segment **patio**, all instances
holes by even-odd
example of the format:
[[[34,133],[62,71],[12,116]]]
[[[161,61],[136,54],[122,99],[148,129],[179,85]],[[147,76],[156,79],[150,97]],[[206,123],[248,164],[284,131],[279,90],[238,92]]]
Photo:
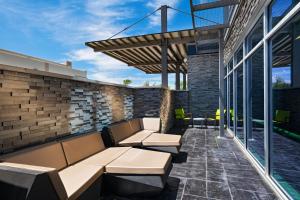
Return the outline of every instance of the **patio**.
[[[231,137],[227,137],[223,139],[218,138],[218,131],[210,129],[205,129],[189,128],[183,132],[183,143],[180,154],[174,161],[173,167],[166,187],[162,194],[158,197],[154,197],[149,199],[202,199],[239,199],[243,200],[250,199],[277,199],[276,197],[242,153]],[[103,199],[127,199],[108,194]],[[178,130],[172,129],[169,133],[178,133]]]

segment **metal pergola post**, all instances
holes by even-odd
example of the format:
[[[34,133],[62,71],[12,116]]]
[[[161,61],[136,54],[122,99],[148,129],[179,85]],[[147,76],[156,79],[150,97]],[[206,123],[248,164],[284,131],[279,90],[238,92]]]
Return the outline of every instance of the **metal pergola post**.
[[[176,69],[175,82],[175,88],[176,90],[180,90],[180,65],[176,65]]]
[[[187,88],[187,75],[184,71],[183,76],[183,88],[181,89],[186,90]]]
[[[162,37],[161,52],[162,74],[162,87],[164,88],[168,88],[168,51],[168,46],[167,41],[166,39]],[[161,32],[163,33],[167,32],[167,9],[168,9],[167,5],[163,5],[161,8]]]
[[[224,34],[223,30],[220,30],[219,33],[219,100],[220,118],[219,124],[220,128],[220,132],[219,135],[220,137],[224,137],[225,136],[224,127]]]

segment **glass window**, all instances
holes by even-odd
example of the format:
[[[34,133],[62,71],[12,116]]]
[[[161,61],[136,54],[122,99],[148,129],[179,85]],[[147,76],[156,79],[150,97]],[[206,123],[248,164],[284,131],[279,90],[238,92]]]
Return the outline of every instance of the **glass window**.
[[[228,70],[229,73],[233,68],[233,61],[232,58],[228,64],[228,68],[229,72]]]
[[[243,58],[243,45],[241,45],[237,51],[235,55],[236,59],[236,64],[238,64]]]
[[[264,167],[264,66],[263,47],[261,47],[247,60],[248,68],[248,72],[247,70],[248,76],[248,90],[249,100],[248,98],[249,106],[249,115],[250,119],[249,130],[247,140],[248,138],[248,146],[250,151]]]
[[[241,140],[244,144],[244,131],[243,124],[244,126],[243,111],[243,65],[242,65],[238,67],[236,71],[237,81],[237,121],[236,134],[237,138]]]
[[[233,108],[233,102],[234,104],[233,100],[234,96],[233,93],[234,95],[233,90],[233,72],[230,76],[230,86],[229,84],[230,89],[229,87],[230,92],[229,113],[228,112],[229,116],[228,114],[229,120],[229,126],[232,131],[233,129],[234,122],[233,119],[234,121]]]
[[[271,29],[276,26],[281,19],[297,4],[300,0],[273,0],[269,8],[269,23],[270,27],[269,28]]]
[[[224,108],[226,111],[227,107],[227,78],[225,78],[224,83]],[[224,121],[225,126],[227,129],[227,118],[225,114],[224,117],[225,118]]]
[[[273,178],[288,192],[293,199],[300,199],[300,55],[300,14],[298,14],[288,25],[277,33],[271,40],[272,46],[272,85],[273,103],[272,107],[273,113],[272,153],[272,170],[271,170]]]
[[[250,52],[263,38],[263,17],[261,17],[256,24],[247,37],[246,42],[247,40],[247,52]]]

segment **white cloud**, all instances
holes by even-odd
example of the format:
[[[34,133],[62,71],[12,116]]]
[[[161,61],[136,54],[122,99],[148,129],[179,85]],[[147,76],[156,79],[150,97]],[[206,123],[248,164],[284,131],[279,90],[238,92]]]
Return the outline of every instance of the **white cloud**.
[[[167,5],[172,7],[176,7],[179,4],[180,0],[152,0],[147,3],[147,7],[148,7],[154,10],[158,8],[163,5]],[[150,17],[150,21],[151,25],[158,26],[161,24],[161,16],[159,12],[156,13],[156,14]],[[172,20],[173,16],[174,18],[175,12],[173,10],[168,9],[168,20]]]
[[[128,66],[125,64],[113,58],[101,53],[97,53],[93,52],[93,50],[89,48],[84,48],[82,49],[74,50],[67,54],[69,58],[73,60],[74,61],[84,61],[96,67],[98,70],[103,71],[107,70],[112,71],[120,70],[124,70],[128,69]]]
[[[128,76],[124,74],[118,74],[118,76],[113,76],[116,74],[107,71],[105,72],[97,72],[90,75],[89,74],[89,78],[96,80],[113,83],[122,84],[124,79],[130,79],[132,82],[131,86],[142,86],[146,81],[150,83],[150,85],[156,84],[157,85],[159,84],[161,80],[159,75],[149,75],[149,76],[146,80],[144,77],[140,76],[139,75],[135,76],[132,75]]]
[[[69,58],[74,61],[83,61],[92,65],[93,69],[88,72],[88,78],[92,79],[106,82],[122,84],[123,80],[129,79],[133,81],[132,86],[141,86],[145,81],[149,81],[152,86],[154,83],[158,84],[161,80],[159,75],[145,75],[147,76],[146,80],[144,76],[142,76],[144,72],[139,72],[138,70],[134,70],[135,72],[133,76],[132,69],[134,69],[119,61],[104,54],[100,53],[95,53],[92,49],[88,48],[81,49],[75,50],[68,54]],[[127,72],[131,70],[131,73]]]
[[[72,0],[61,0],[56,6],[43,1],[35,4],[29,4],[24,1],[12,0],[8,1],[0,0],[0,17],[4,16],[9,20],[11,24],[24,33],[29,34],[33,30],[43,31],[50,35],[52,39],[64,45],[65,48],[71,49],[65,53],[66,58],[60,60],[71,60],[86,63],[93,67],[88,72],[90,78],[101,81],[105,81],[117,83],[121,83],[126,78],[133,80],[134,85],[140,85],[146,81],[158,84],[160,81],[160,75],[145,75],[137,70],[138,76],[131,75],[127,77],[128,72],[133,70],[125,64],[101,53],[95,53],[89,48],[83,46],[86,41],[106,39],[122,29],[128,24],[123,21],[132,18],[137,19],[141,17],[138,12],[129,5],[135,3],[143,3],[148,9],[153,10],[164,4],[175,7],[180,0],[154,0],[150,1],[140,0]],[[157,15],[150,17],[150,25],[160,25],[160,15],[158,11]],[[172,19],[174,12],[169,13],[169,19]],[[118,37],[126,35],[122,34]]]

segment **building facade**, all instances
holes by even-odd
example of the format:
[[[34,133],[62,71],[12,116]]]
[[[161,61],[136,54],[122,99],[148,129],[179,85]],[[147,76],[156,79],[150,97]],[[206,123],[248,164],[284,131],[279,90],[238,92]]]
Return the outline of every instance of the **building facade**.
[[[228,132],[234,134],[237,141],[261,173],[283,199],[300,199],[300,72],[300,58],[299,54],[300,46],[300,5],[299,0],[242,0],[235,9],[229,30],[225,33],[225,75],[224,79],[225,87],[225,122]]]

